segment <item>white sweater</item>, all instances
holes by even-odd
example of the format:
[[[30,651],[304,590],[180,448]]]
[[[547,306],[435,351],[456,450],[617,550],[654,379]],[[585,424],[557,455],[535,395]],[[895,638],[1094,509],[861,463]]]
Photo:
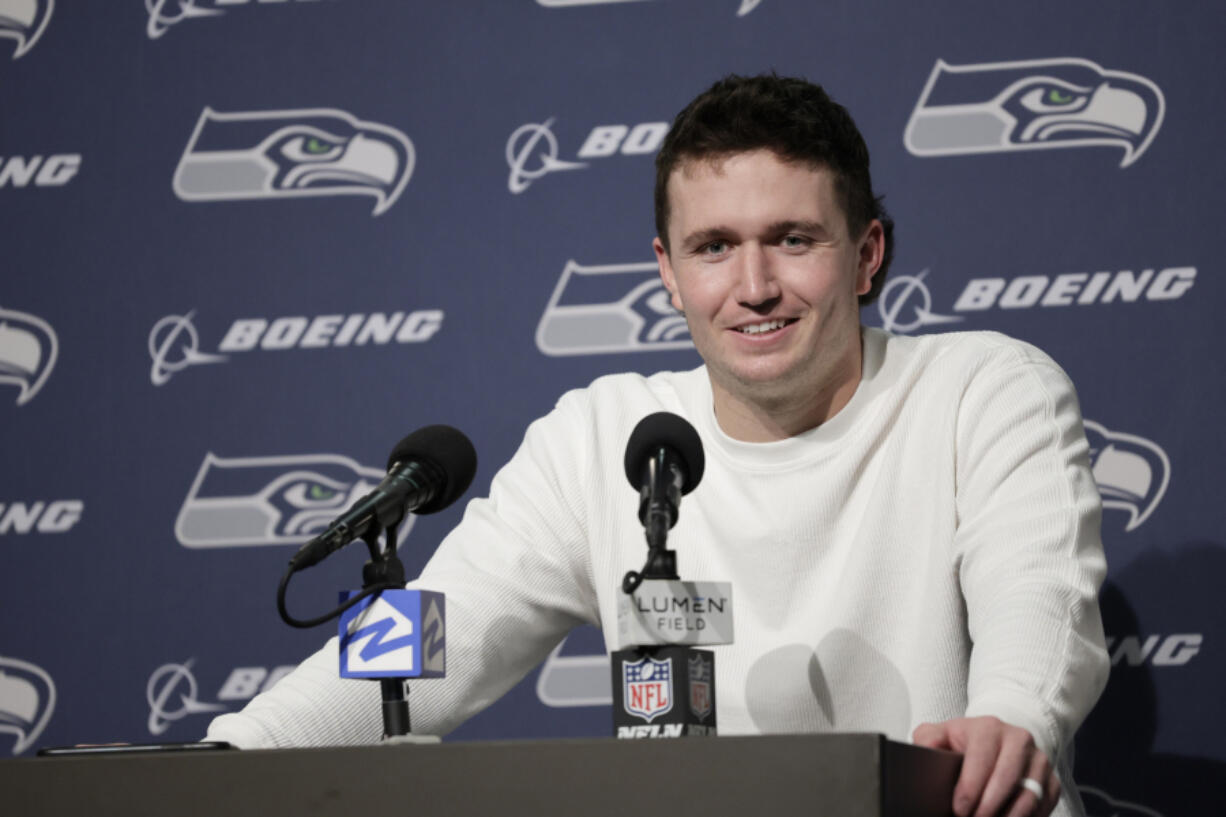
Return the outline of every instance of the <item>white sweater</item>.
[[[415,731],[442,735],[498,698],[543,659],[571,627],[585,622],[603,626],[608,645],[616,647],[616,597],[623,573],[641,567],[646,554],[636,495],[624,477],[623,454],[630,431],[644,415],[665,409],[688,418],[698,430],[708,459],[702,483],[684,501],[670,539],[683,579],[732,581],[736,644],[715,648],[720,734],[874,730],[904,742],[918,723],[989,714],[1028,729],[1048,756],[1057,760],[1105,685],[1108,666],[1096,596],[1106,568],[1099,533],[1100,507],[1073,387],[1058,366],[1036,348],[991,332],[899,337],[865,328],[862,379],[849,404],[822,426],[785,441],[753,445],[728,438],[716,425],[707,371],[609,376],[563,396],[550,414],[532,424],[517,455],[494,477],[489,498],[474,500],[413,586],[446,592],[448,678],[414,685],[410,701]],[[215,718],[207,736],[245,748],[375,742],[382,732],[377,683],[338,680],[336,639],[241,712]]]

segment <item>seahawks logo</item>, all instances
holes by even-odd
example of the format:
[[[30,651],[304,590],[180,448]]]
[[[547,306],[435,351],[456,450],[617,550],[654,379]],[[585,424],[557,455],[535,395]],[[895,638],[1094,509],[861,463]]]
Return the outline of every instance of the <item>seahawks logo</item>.
[[[572,260],[567,263],[541,318],[536,333],[536,343],[541,352],[551,356],[693,348],[685,318],[673,308],[655,263],[585,266]]]
[[[350,505],[375,488],[386,474],[378,469],[361,466],[348,457],[330,454],[232,458],[221,458],[210,452],[206,455],[175,523],[176,536],[181,545],[191,548],[236,547],[301,544],[321,532]],[[409,515],[399,531],[403,537],[415,516]]]
[[[21,405],[32,399],[44,385],[54,366],[58,353],[58,343],[56,335],[51,326],[38,317],[25,313],[0,308],[0,384],[10,384],[19,387],[16,405]]]
[[[15,39],[17,44],[12,59],[20,58],[32,48],[42,35],[49,21],[54,8],[54,0],[0,0],[0,38]]]
[[[0,733],[9,733],[17,736],[12,751],[13,756],[20,754],[32,746],[47,725],[55,706],[56,692],[53,680],[43,669],[26,661],[0,656]]]
[[[1132,531],[1148,519],[1164,496],[1170,477],[1170,462],[1163,449],[1151,441],[1135,435],[1112,431],[1092,420],[1084,420],[1084,427],[1090,450],[1092,472],[1102,498],[1103,508],[1124,511],[1128,516],[1125,531]]]
[[[405,134],[385,125],[360,120],[336,108],[221,113],[205,107],[174,173],[173,190],[180,199],[191,202],[286,198],[312,196],[363,195],[375,198],[374,216],[382,214],[396,202],[410,178],[416,160],[413,145]]]
[[[1039,149],[1102,146],[1123,148],[1122,168],[1132,164],[1149,148],[1161,125],[1165,108],[1163,93],[1151,80],[1135,74],[1105,69],[1088,60],[1072,58],[1012,62],[953,65],[938,60],[905,129],[904,142],[911,154],[927,157]]]

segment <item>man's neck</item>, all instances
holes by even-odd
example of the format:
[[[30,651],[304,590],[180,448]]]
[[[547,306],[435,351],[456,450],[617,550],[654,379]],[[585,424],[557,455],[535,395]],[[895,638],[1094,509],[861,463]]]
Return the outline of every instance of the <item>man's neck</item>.
[[[819,387],[805,390],[772,389],[766,385],[736,383],[730,388],[723,385],[710,373],[716,419],[721,430],[733,439],[745,442],[772,442],[793,437],[817,427],[837,415],[850,401],[860,383],[863,357],[861,344],[857,342],[854,360],[849,360],[841,371],[828,373]]]

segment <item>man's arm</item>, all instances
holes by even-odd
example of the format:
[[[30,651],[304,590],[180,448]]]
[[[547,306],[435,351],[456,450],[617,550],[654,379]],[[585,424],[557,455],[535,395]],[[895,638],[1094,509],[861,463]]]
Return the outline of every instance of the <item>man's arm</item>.
[[[1059,796],[1059,782],[1052,768],[1105,685],[1108,665],[1096,595],[1106,569],[1099,534],[1100,502],[1088,463],[1088,452],[1074,389],[1062,371],[1036,348],[1021,345],[983,365],[962,395],[957,441],[957,493],[958,531],[954,545],[972,645],[966,717],[939,724],[926,724],[915,730],[916,743],[964,752],[965,760],[953,803],[957,815],[1049,814]]]

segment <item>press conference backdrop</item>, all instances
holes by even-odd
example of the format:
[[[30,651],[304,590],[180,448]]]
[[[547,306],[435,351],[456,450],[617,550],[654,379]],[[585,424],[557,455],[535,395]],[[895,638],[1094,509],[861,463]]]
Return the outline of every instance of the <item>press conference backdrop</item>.
[[[100,740],[195,740],[216,713],[235,710],[317,646],[328,631],[291,631],[274,613],[274,586],[293,547],[377,481],[394,441],[419,426],[444,421],[468,431],[480,453],[476,495],[561,393],[609,372],[692,368],[699,362],[657,279],[651,251],[653,158],[671,117],[696,93],[727,72],[806,75],[848,106],[870,143],[875,181],[898,224],[898,254],[881,302],[863,310],[864,323],[902,333],[993,329],[1037,343],[1065,367],[1078,387],[1105,507],[1103,532],[1110,569],[1103,602],[1113,668],[1109,688],[1078,739],[1078,776],[1091,814],[1205,814],[1226,755],[1220,594],[1226,568],[1219,474],[1224,452],[1220,250],[1215,224],[1222,211],[1222,4],[1032,2],[1023,4],[821,0],[296,0],[0,0],[0,451],[0,753],[30,754],[37,745]],[[456,738],[604,735],[610,727],[608,667],[598,634],[579,631],[501,702],[462,728]],[[295,580],[289,607],[302,616],[326,610],[338,589],[360,584],[360,546]],[[403,557],[414,574],[463,512],[459,505],[406,530]]]

